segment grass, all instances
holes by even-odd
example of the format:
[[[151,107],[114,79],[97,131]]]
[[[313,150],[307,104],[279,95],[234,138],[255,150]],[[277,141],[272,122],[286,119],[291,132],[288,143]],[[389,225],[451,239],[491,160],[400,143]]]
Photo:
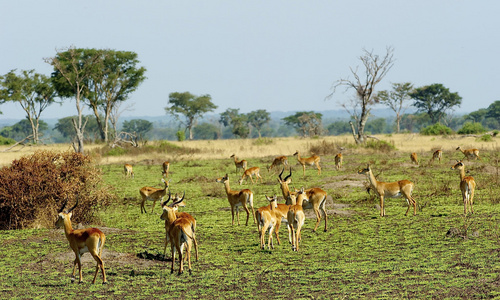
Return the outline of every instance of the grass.
[[[183,142],[178,144],[203,149],[192,157],[167,157],[171,162],[171,189],[173,193],[186,191],[186,210],[197,219],[200,260],[193,263],[193,274],[170,275],[170,250],[163,260],[164,222],[159,218],[161,210],[158,203],[153,214],[140,214],[139,188],[147,185],[161,187],[161,164],[163,157],[117,157],[100,159],[104,181],[112,186],[119,201],[101,212],[102,224],[96,224],[107,236],[104,259],[110,285],[90,284],[95,265],[87,253],[84,257],[84,284],[71,284],[69,278],[74,257],[61,230],[51,229],[8,231],[1,232],[0,296],[14,298],[100,298],[145,299],[156,297],[217,299],[222,298],[293,298],[348,299],[367,298],[433,298],[444,299],[494,298],[500,295],[500,226],[499,148],[490,148],[497,143],[475,144],[473,139],[432,141],[430,137],[393,136],[380,138],[392,143],[397,149],[389,154],[350,146],[344,151],[344,168],[338,172],[334,166],[334,155],[321,155],[322,175],[318,176],[315,168],[307,168],[305,178],[294,157],[288,158],[294,170],[291,187],[323,187],[330,196],[326,206],[329,214],[328,231],[311,232],[315,222],[311,211],[306,210],[307,218],[302,236],[301,251],[295,254],[287,242],[285,227],[280,232],[282,243],[273,250],[259,250],[258,234],[250,216],[249,226],[244,226],[245,213],[240,213],[241,226],[231,226],[231,214],[223,186],[214,180],[228,172],[232,189],[249,188],[255,193],[255,208],[266,205],[264,195],[281,194],[277,181],[277,175],[264,169],[276,155],[291,154],[297,150],[305,152],[321,140],[278,139],[270,143],[254,145],[251,140],[235,141]],[[364,189],[365,177],[357,174],[356,170],[372,162],[372,169],[379,180],[390,181],[409,179],[415,183],[414,197],[420,205],[416,216],[405,216],[406,204],[402,198],[385,200],[387,217],[379,217],[378,200]],[[462,157],[461,153],[453,150],[458,145],[480,148],[482,161],[466,162],[466,169],[478,184],[474,205],[475,214],[464,217],[458,182],[459,175],[450,169],[452,162]],[[249,166],[261,166],[264,183],[251,185],[249,181],[238,187],[233,161],[228,157],[234,153],[249,161]],[[413,149],[405,143],[419,145],[420,166],[411,165],[408,153]],[[434,147],[444,149],[443,162],[427,165]],[[132,160],[134,164],[135,179],[124,179],[123,162]],[[344,145],[349,143],[348,137],[341,138],[327,142]],[[457,235],[447,236],[449,228],[456,228]],[[152,202],[148,202],[145,209],[151,210]]]

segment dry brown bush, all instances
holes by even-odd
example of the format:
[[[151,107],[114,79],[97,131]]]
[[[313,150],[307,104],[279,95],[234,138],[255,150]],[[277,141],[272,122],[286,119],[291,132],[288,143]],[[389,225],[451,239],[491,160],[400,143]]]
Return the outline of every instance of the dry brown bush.
[[[108,192],[109,188],[102,186],[101,171],[94,166],[90,157],[78,153],[70,152],[38,151],[33,154],[13,161],[11,165],[0,169],[0,229],[18,229],[34,227],[52,227],[56,219],[57,211],[65,200],[69,200],[68,206],[73,205],[78,197],[79,205],[73,212],[73,221],[87,223],[97,221],[96,213],[99,208],[108,204],[114,196]]]

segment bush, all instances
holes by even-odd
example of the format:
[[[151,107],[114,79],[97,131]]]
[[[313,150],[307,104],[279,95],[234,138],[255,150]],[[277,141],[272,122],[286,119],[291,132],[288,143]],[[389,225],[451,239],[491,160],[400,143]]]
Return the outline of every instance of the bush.
[[[382,140],[371,140],[367,141],[364,147],[367,148],[376,150],[380,152],[389,152],[397,150],[397,148],[392,144],[386,141]]]
[[[428,126],[422,129],[421,129],[420,133],[424,135],[448,135],[453,133],[453,131],[448,127],[440,123],[435,123],[435,124]]]
[[[492,136],[489,134],[485,134],[483,135],[476,140],[486,142],[491,142],[492,140]]]
[[[183,131],[177,131],[176,134],[178,141],[184,141],[186,139],[185,134],[185,132]]]
[[[57,215],[57,211],[65,200],[69,200],[68,206],[73,205],[78,197],[79,205],[73,212],[73,222],[83,222],[88,223],[97,221],[96,213],[98,209],[109,204],[113,196],[108,192],[109,188],[102,185],[100,170],[94,166],[89,156],[85,156],[79,153],[69,152],[60,153],[51,151],[39,151],[30,156],[21,158],[12,162],[11,166],[0,169],[0,229],[17,229],[38,227],[53,228]]]
[[[11,145],[16,143],[16,141],[15,140],[11,138],[7,138],[2,136],[0,136],[0,145]]]
[[[478,134],[486,132],[486,130],[482,125],[481,123],[473,122],[475,123],[468,122],[467,121],[457,133],[460,134]]]

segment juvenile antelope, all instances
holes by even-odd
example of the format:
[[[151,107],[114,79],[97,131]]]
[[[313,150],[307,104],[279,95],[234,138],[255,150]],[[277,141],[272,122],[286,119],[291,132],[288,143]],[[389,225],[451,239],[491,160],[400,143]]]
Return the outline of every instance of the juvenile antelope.
[[[274,212],[277,207],[277,196],[275,195],[271,198],[266,195],[266,199],[270,202],[269,206],[260,207],[255,214],[260,241],[260,248],[265,250],[265,232],[269,229],[268,245],[268,249],[274,249],[272,234],[273,230],[281,218],[281,216],[279,216]],[[279,241],[277,230],[276,232],[276,236]]]
[[[288,166],[288,161],[286,156],[279,156],[274,159],[271,165],[267,168],[269,173],[273,168],[280,166],[284,166],[282,167],[286,168],[284,167]]]
[[[247,168],[247,161],[245,160],[238,161],[236,156],[234,154],[230,156],[230,158],[234,158],[234,162],[236,167],[236,173],[238,173],[238,169],[242,169],[244,172]]]
[[[243,174],[241,179],[238,181],[240,185],[241,185],[245,178],[248,177],[251,179],[252,185],[254,182],[252,176],[253,175],[255,175],[257,183],[259,178],[260,178],[261,182],[261,184],[263,180],[260,174],[260,168],[258,167],[252,167],[250,168],[245,170]]]
[[[266,230],[261,228],[262,224],[258,221],[262,218],[263,210],[270,210],[272,205],[273,214],[274,212],[276,219],[276,223],[274,227],[275,229],[275,235],[279,245],[280,245],[279,232],[280,227],[282,222],[287,223],[287,214],[289,209],[289,205],[285,204],[277,203],[273,203],[271,202],[269,206],[265,206],[258,209],[255,214],[257,222],[257,229],[260,234],[262,230]],[[292,242],[291,237],[291,232],[287,225],[288,234],[288,238],[290,243]],[[272,198],[265,197],[270,201],[274,198]],[[275,194],[274,199],[277,198]]]
[[[164,163],[163,161],[162,167],[163,171],[162,169],[162,176],[166,177],[167,179],[168,177],[169,169],[170,165],[169,161],[165,161]]]
[[[455,149],[457,150],[459,150],[465,155],[463,156],[469,160],[472,159],[481,159],[479,156],[479,150],[477,149],[467,149],[463,150],[460,146]]]
[[[255,213],[253,205],[253,194],[251,190],[247,189],[239,190],[241,191],[235,190],[231,190],[228,175],[227,173],[224,177],[217,178],[216,181],[217,182],[224,184],[228,199],[231,207],[232,219],[232,225],[234,225],[234,216],[236,211],[237,221],[240,226],[239,215],[239,207],[242,206],[244,210],[245,210],[247,214],[246,224],[248,227],[248,222],[250,213],[247,206],[250,206],[252,210],[252,216],[254,220],[254,224],[256,223],[255,218]]]
[[[287,216],[288,226],[291,232],[292,238],[292,251],[299,251],[299,243],[301,235],[301,229],[304,224],[305,220],[305,214],[303,208],[303,201],[307,199],[307,194],[302,186],[300,191],[297,192],[296,200],[296,204],[290,206]]]
[[[306,165],[311,166],[315,165],[318,171],[318,175],[322,174],[321,173],[321,168],[319,164],[320,160],[320,158],[318,155],[314,155],[310,157],[306,158],[304,158],[300,157],[300,155],[299,151],[296,151],[293,155],[295,156],[296,154],[298,162],[302,165],[303,169],[303,176],[305,176],[305,171]]]
[[[129,164],[125,164],[124,167],[124,172],[126,177],[129,177],[134,178],[134,174],[132,165]]]
[[[465,167],[461,159],[455,165],[450,168],[453,170],[458,170],[460,174],[460,187],[463,199],[464,205],[464,215],[468,214],[467,213],[467,205],[471,213],[473,213],[473,201],[474,193],[476,185],[474,178],[471,176],[465,176]]]
[[[82,274],[81,257],[84,253],[89,252],[97,263],[94,277],[92,283],[95,283],[98,271],[101,269],[103,278],[103,284],[107,283],[104,267],[104,263],[101,257],[105,241],[105,236],[103,232],[97,228],[90,228],[73,230],[71,222],[72,212],[78,205],[78,198],[76,204],[71,208],[65,212],[63,212],[68,200],[65,201],[58,212],[58,218],[55,224],[56,228],[64,227],[65,235],[69,242],[71,248],[75,254],[74,265],[72,275],[72,283],[75,279],[76,266],[78,265],[79,271],[79,283],[82,283]]]
[[[429,162],[429,163],[434,162],[435,159],[438,159],[439,163],[441,163],[442,154],[442,150],[437,149],[439,150],[434,151],[432,157]]]
[[[419,165],[417,153],[411,153],[410,155],[411,163],[413,163],[417,165]]]
[[[416,215],[416,210],[417,204],[415,200],[411,196],[414,186],[412,182],[408,180],[403,180],[395,182],[378,182],[373,174],[369,164],[368,163],[367,168],[359,170],[357,174],[363,174],[367,176],[373,190],[379,195],[380,199],[380,215],[385,217],[384,197],[388,197],[393,198],[404,196],[408,204],[408,208],[405,214],[407,216],[411,204],[414,208],[414,215]]]
[[[145,205],[146,200],[150,200],[153,201],[153,205],[151,213],[153,213],[156,202],[156,201],[160,200],[160,204],[167,191],[167,190],[169,186],[168,184],[170,180],[166,182],[163,178],[161,179],[164,184],[165,185],[163,189],[162,189],[151,187],[146,186],[140,189],[140,194],[142,198],[141,207],[141,213],[146,212]]]
[[[335,157],[335,166],[337,170],[340,170],[342,167],[342,159],[343,161],[342,153],[338,153]]]

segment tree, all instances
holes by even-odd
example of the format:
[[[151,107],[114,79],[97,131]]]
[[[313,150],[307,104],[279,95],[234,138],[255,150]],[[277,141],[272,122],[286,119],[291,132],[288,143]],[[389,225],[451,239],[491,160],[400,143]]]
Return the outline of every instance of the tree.
[[[76,136],[75,135],[74,125],[74,121],[77,116],[72,116],[59,119],[57,123],[55,124],[54,129],[60,132],[62,136],[70,141],[73,140],[72,142],[75,143]],[[81,116],[85,119],[85,124],[86,124],[84,133],[83,140],[91,141],[95,141],[100,135],[98,126],[95,117],[92,115]]]
[[[215,125],[210,123],[206,123],[204,122],[194,127],[194,134],[196,139],[207,140],[216,140],[218,137],[218,127]]]
[[[373,95],[376,87],[382,80],[394,64],[393,55],[393,48],[387,47],[385,56],[381,57],[363,48],[363,55],[359,57],[364,67],[364,74],[360,74],[358,67],[350,69],[354,79],[342,78],[334,82],[332,89],[332,93],[326,98],[331,98],[339,86],[345,86],[345,91],[350,90],[355,90],[355,98],[345,103],[341,104],[344,109],[348,112],[355,121],[357,126],[357,134],[351,121],[350,123],[353,136],[357,144],[365,142],[364,129],[369,116],[371,108],[375,103]]]
[[[260,138],[261,138],[261,134],[262,126],[263,126],[271,121],[270,113],[265,110],[257,110],[251,112],[247,114],[248,123],[254,127],[255,127],[258,133],[259,137]]]
[[[413,85],[408,82],[404,83],[392,83],[392,91],[383,90],[377,93],[376,100],[392,109],[396,114],[396,130],[398,134],[400,131],[400,122],[403,114],[410,104],[408,103],[411,98],[409,94],[413,89]]]
[[[488,110],[483,108],[476,111],[474,111],[468,114],[465,118],[465,120],[470,120],[475,123],[479,123],[483,121],[485,118],[487,114]]]
[[[193,134],[192,130],[196,123],[198,118],[205,113],[215,110],[218,107],[212,103],[210,95],[196,96],[188,92],[181,93],[177,92],[169,94],[169,102],[170,106],[165,107],[166,112],[171,114],[177,118],[180,122],[186,126],[186,128],[189,132],[189,139],[192,140],[193,138]],[[179,115],[185,115],[185,121],[180,121]]]
[[[0,130],[0,135],[7,138],[11,138],[17,140],[23,140],[28,136],[32,134],[32,124],[28,119],[24,119],[11,126],[6,126]],[[38,133],[41,138],[42,132],[49,129],[48,124],[42,120],[39,120],[38,125]]]
[[[72,122],[75,132],[75,138],[73,145],[74,150],[79,153],[84,153],[84,134],[86,122],[83,119],[83,103],[86,91],[88,93],[88,82],[92,74],[95,70],[95,66],[99,64],[102,56],[100,51],[84,49],[78,49],[71,47],[64,51],[58,52],[55,57],[45,58],[44,61],[54,67],[54,71],[52,74],[52,81],[60,97],[69,98],[74,97],[76,102],[77,116]]]
[[[242,138],[247,138],[249,134],[249,129],[247,124],[248,122],[247,115],[239,113],[239,109],[234,109],[228,108],[225,112],[221,113],[219,122],[226,126],[226,127],[230,126],[232,127],[231,131],[233,134]]]
[[[426,112],[429,116],[433,124],[440,122],[442,118],[446,115],[446,111],[451,109],[456,106],[460,106],[462,98],[456,93],[451,93],[448,88],[445,87],[441,84],[433,84],[423,87],[417,88],[408,95],[415,100],[414,105],[418,110],[418,112]]]
[[[487,108],[486,118],[492,118],[498,120],[500,120],[500,100],[498,100],[494,102]]]
[[[31,132],[33,143],[38,143],[40,139],[40,118],[43,111],[50,105],[55,102],[56,93],[50,79],[46,76],[37,73],[33,70],[25,71],[21,71],[18,76],[15,69],[3,76],[0,76],[0,99],[4,101],[11,101],[18,102],[22,108],[26,113],[26,118],[30,125]],[[21,138],[24,138],[29,135],[29,133],[25,136]]]
[[[123,122],[123,131],[125,131],[131,133],[135,132],[138,136],[143,136],[153,128],[153,124],[150,122],[146,120],[138,119],[134,119],[132,120]]]
[[[290,126],[296,129],[296,130],[302,137],[313,136],[317,136],[321,135],[323,130],[322,125],[322,113],[316,113],[312,111],[306,112],[308,111],[301,111],[303,112],[298,112],[293,115],[283,118],[282,119],[286,125]]]

